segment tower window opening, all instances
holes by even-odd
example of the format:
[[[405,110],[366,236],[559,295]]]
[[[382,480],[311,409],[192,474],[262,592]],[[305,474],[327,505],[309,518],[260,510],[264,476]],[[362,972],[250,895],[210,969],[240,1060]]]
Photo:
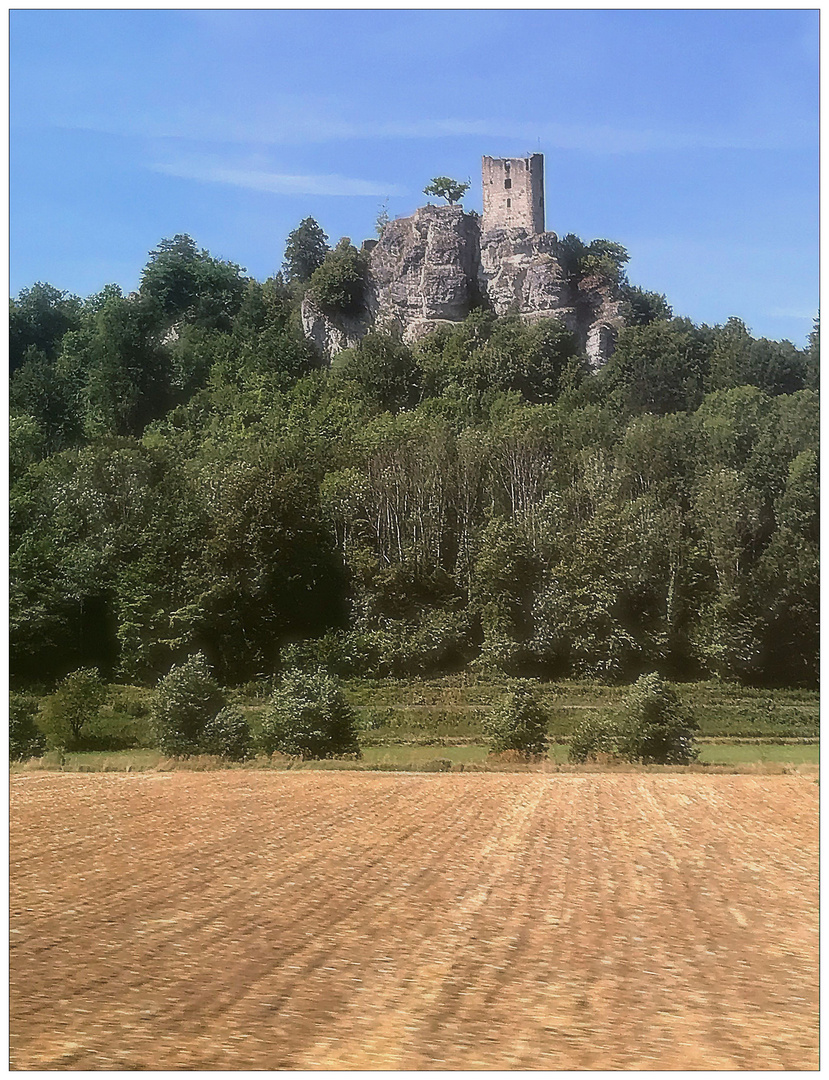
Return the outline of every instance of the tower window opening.
[[[510,208],[511,206],[511,199],[509,198],[506,200],[506,204],[507,208]]]
[[[504,181],[504,185],[506,189],[512,188],[511,187],[511,180],[508,176]]]

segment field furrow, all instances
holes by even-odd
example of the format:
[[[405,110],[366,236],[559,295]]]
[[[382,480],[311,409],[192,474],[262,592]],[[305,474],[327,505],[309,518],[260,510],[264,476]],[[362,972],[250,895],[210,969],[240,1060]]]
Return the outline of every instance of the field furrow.
[[[11,1056],[15,1069],[764,1069],[808,1069],[817,1067],[817,785],[803,776],[286,773],[234,773],[11,775]]]

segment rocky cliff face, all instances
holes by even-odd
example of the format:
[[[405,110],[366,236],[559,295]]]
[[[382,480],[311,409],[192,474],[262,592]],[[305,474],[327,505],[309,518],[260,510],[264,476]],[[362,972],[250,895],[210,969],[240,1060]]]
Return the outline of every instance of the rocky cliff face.
[[[543,318],[560,318],[576,336],[594,368],[602,366],[612,353],[621,320],[615,288],[600,277],[573,283],[567,277],[558,258],[558,241],[554,233],[533,234],[523,229],[497,229],[481,236],[479,218],[456,207],[426,206],[411,217],[390,222],[375,245],[364,245],[370,268],[364,312],[356,319],[325,314],[309,295],[303,303],[302,316],[305,332],[328,357],[355,344],[371,328],[401,335],[406,341],[414,341],[441,324],[462,321],[474,307],[483,305],[502,315],[514,312],[530,322]]]

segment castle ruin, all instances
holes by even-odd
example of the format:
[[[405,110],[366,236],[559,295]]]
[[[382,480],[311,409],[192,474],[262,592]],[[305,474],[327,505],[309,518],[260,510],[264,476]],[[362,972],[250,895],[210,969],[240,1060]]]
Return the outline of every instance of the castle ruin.
[[[483,222],[484,233],[499,228],[524,228],[535,235],[545,232],[544,181],[544,159],[542,154],[537,153],[525,158],[495,158],[487,156],[482,157]]]
[[[368,265],[364,310],[354,317],[323,310],[309,291],[302,303],[302,320],[305,333],[327,357],[356,344],[372,328],[413,342],[442,325],[461,322],[474,308],[484,306],[500,316],[514,314],[528,322],[549,318],[560,319],[575,336],[593,368],[601,367],[614,351],[617,332],[622,324],[618,286],[602,277],[573,278],[560,258],[557,234],[545,231],[544,158],[539,152],[524,158],[482,158],[483,217],[455,205],[421,207],[410,217],[388,221],[377,241],[366,241],[363,246]]]

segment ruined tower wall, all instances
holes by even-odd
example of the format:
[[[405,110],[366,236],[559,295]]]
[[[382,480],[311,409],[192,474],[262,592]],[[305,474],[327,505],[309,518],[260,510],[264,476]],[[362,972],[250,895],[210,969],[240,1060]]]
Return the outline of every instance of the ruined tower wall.
[[[484,156],[482,160],[483,214],[483,232],[506,228],[523,228],[534,234],[545,232],[544,181],[544,156],[539,153],[526,158],[496,158]]]

